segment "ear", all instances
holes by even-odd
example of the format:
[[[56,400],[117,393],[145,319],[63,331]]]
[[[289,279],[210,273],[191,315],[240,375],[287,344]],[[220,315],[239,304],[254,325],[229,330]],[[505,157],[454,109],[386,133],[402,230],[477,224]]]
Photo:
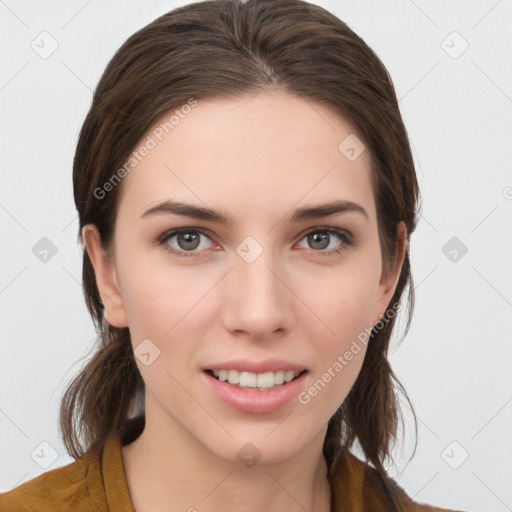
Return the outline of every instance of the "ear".
[[[82,228],[82,237],[86,249],[94,269],[97,287],[104,307],[104,318],[111,326],[122,328],[128,326],[127,317],[120,292],[115,270],[115,266],[111,257],[102,249],[100,241],[101,239],[97,227],[93,224],[88,224]]]
[[[383,270],[378,287],[378,301],[376,307],[376,315],[372,325],[376,324],[387,309],[396,289],[400,275],[405,256],[408,239],[407,229],[405,224],[402,220],[397,226],[397,239],[395,252],[391,270],[387,273]]]

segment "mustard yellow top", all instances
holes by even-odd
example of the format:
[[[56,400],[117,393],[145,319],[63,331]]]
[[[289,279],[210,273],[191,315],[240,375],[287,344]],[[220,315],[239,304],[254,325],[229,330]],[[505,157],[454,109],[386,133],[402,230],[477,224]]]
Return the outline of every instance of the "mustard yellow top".
[[[106,443],[101,456],[86,455],[68,465],[48,471],[18,486],[10,491],[0,494],[0,512],[23,512],[27,511],[48,512],[135,512],[130,496],[124,471],[121,448],[121,438],[117,436],[109,439]],[[332,512],[388,512],[390,507],[381,482],[375,469],[361,461],[347,450],[340,453],[334,461],[330,479],[332,495]],[[403,505],[406,512],[457,512],[449,510],[437,508],[415,502],[390,478],[393,491]]]
[[[28,481],[5,493],[0,494],[0,512],[23,512],[27,511],[42,512],[94,512],[105,512],[109,511],[124,512],[135,512],[131,502],[123,467],[120,437],[109,439],[106,444],[101,457],[87,455],[65,466],[48,471]]]

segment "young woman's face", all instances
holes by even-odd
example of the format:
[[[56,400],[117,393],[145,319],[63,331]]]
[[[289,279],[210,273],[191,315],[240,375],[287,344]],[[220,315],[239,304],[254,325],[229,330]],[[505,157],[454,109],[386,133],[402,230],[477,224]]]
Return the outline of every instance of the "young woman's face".
[[[129,327],[138,367],[146,385],[146,427],[165,442],[178,436],[227,460],[240,460],[247,455],[262,457],[261,462],[275,462],[322,447],[329,419],[341,405],[359,373],[365,353],[367,333],[384,312],[393,294],[397,275],[384,277],[382,271],[375,204],[370,177],[370,158],[348,124],[327,107],[282,93],[265,93],[239,99],[199,99],[196,106],[183,110],[165,130],[158,122],[143,138],[137,150],[140,161],[124,178],[117,217],[111,262],[94,261],[98,284],[106,310],[106,320],[116,327]],[[299,214],[303,210],[337,202],[341,207],[335,215]],[[239,377],[245,386],[277,386],[271,390],[240,389],[236,383]],[[192,207],[217,214],[192,215]],[[211,370],[231,380],[233,384],[217,380]],[[280,382],[297,374],[301,376],[289,384]]]

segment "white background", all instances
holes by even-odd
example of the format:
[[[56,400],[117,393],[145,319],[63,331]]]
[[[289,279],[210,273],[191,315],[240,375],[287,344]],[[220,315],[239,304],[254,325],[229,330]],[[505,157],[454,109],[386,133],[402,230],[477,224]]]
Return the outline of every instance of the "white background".
[[[512,387],[510,325],[512,303],[511,246],[512,176],[510,172],[512,109],[512,2],[508,0],[453,1],[399,0],[392,1],[315,1],[342,19],[374,49],[391,73],[413,149],[423,200],[423,214],[412,240],[413,274],[417,289],[417,300],[412,328],[402,345],[391,353],[391,363],[410,396],[419,420],[418,450],[410,463],[412,430],[405,436],[404,451],[395,450],[396,465],[387,469],[415,500],[462,510],[496,512],[512,510]],[[92,92],[109,59],[129,35],[163,13],[189,2],[157,1],[61,1],[36,2],[0,0],[0,115],[1,173],[0,196],[1,248],[0,305],[2,343],[0,361],[0,491],[5,491],[44,472],[74,461],[64,451],[57,426],[59,401],[64,388],[91,349],[95,335],[81,292],[81,251],[77,241],[77,219],[72,196],[72,160],[78,133],[91,101]],[[46,30],[58,44],[57,50],[45,60],[31,48]],[[50,238],[58,252],[44,264],[31,251],[42,237]],[[457,237],[469,251],[454,262],[441,251],[450,238]],[[57,459],[45,469],[35,461],[50,462],[54,450]],[[464,48],[464,39],[470,46],[459,57],[452,58]]]

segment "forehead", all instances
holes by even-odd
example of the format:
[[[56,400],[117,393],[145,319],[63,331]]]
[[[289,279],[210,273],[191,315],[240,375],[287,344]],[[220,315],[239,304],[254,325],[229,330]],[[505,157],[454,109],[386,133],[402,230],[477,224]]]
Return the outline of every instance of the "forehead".
[[[325,105],[281,92],[266,92],[235,98],[220,98],[198,99],[194,106],[166,113],[144,136],[134,152],[137,158],[136,164],[123,180],[120,207],[139,218],[148,207],[165,199],[173,199],[222,207],[227,211],[267,212],[274,220],[280,204],[283,211],[303,203],[340,199],[363,203],[369,214],[374,215],[373,196],[370,174],[370,156],[348,122]],[[347,153],[347,145],[355,148],[357,158],[353,159],[354,151]]]

